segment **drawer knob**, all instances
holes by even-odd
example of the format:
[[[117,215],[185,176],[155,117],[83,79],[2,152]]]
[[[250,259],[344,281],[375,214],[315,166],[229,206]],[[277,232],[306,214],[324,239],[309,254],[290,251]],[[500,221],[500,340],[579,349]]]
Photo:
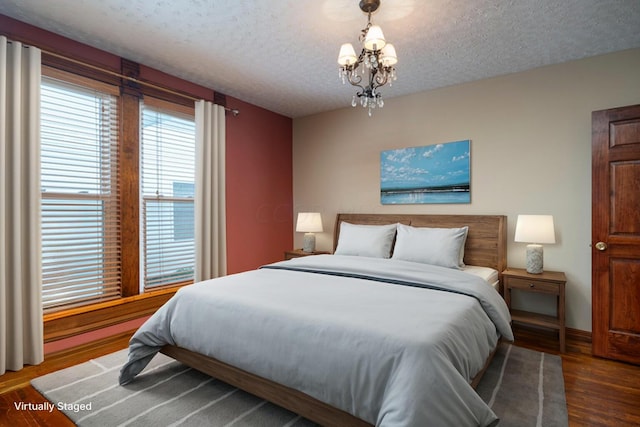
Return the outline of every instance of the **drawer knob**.
[[[535,286],[533,283],[529,283],[529,287],[532,288],[536,287]]]

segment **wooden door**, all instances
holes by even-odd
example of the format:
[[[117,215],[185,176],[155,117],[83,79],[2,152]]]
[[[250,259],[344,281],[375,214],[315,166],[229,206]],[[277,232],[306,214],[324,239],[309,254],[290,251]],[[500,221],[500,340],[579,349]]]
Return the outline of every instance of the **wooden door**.
[[[593,355],[640,364],[640,105],[592,112],[592,238]]]

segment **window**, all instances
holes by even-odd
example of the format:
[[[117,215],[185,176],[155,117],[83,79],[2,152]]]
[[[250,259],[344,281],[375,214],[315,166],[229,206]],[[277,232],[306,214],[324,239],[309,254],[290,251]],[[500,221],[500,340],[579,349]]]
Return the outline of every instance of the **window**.
[[[43,308],[49,308],[117,297],[120,293],[121,279],[121,260],[119,247],[120,223],[117,170],[118,103],[117,88],[99,84],[83,86],[43,75],[41,87],[41,189]]]
[[[119,86],[44,66],[41,87],[41,196],[43,308],[50,311],[130,296],[163,287],[192,283],[194,271],[194,219],[195,121],[194,108],[171,102],[126,93],[121,96]]]
[[[168,284],[194,280],[194,203],[195,159],[195,125],[193,112],[176,111],[176,107],[150,98],[146,98],[141,108],[141,202],[143,242],[142,256],[144,263],[141,284],[147,289]]]

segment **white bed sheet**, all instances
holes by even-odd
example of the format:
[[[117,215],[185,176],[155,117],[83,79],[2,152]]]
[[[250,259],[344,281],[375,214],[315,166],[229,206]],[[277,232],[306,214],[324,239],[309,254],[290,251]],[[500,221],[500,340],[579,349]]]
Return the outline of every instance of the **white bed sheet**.
[[[469,265],[465,265],[461,270],[465,272],[480,277],[492,286],[495,290],[499,292],[499,272],[493,268],[478,266]]]

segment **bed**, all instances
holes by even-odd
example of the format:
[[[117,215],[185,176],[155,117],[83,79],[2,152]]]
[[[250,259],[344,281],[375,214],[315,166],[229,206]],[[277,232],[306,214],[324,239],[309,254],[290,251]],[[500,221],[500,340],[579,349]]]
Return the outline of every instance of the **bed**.
[[[136,332],[130,342],[129,359],[121,371],[120,384],[130,383],[158,351],[228,383],[284,407],[322,425],[368,425],[391,426],[433,425],[494,425],[498,418],[474,391],[501,338],[512,341],[509,313],[499,294],[500,273],[506,266],[506,217],[495,215],[429,215],[337,214],[334,238],[334,255],[311,256],[270,264],[259,269],[199,283],[181,290]],[[469,266],[492,269],[498,277],[497,284],[463,270]],[[442,241],[437,250],[423,247]]]

